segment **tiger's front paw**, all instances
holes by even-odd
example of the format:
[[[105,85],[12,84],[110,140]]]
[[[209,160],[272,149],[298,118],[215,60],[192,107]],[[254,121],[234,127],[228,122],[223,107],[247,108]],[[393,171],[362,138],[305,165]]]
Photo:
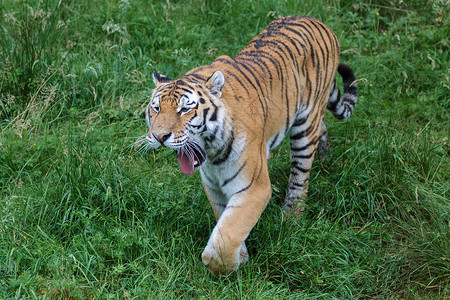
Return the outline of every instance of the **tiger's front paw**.
[[[239,263],[247,261],[248,257],[246,247],[244,252],[242,251],[242,247],[234,253],[230,253],[226,254],[222,251],[218,252],[214,246],[208,244],[202,254],[202,261],[206,266],[209,270],[212,273],[216,276],[226,275],[238,269]]]
[[[241,245],[240,250],[240,259],[239,264],[244,263],[248,261],[248,257],[249,257],[246,245],[245,246],[245,242],[244,241]]]

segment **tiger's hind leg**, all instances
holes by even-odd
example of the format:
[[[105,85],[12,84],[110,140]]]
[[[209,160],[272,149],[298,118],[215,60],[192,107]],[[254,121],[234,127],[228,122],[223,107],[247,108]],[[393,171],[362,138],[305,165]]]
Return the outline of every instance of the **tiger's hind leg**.
[[[291,165],[289,185],[285,200],[285,204],[283,208],[284,212],[289,214],[298,215],[304,210],[304,201],[306,197],[308,186],[309,172],[311,168],[314,157],[315,150],[320,142],[320,137],[322,137],[321,143],[323,150],[327,150],[326,128],[322,119],[318,118],[306,117],[308,118],[300,118],[296,120],[291,128],[290,139]],[[321,135],[324,131],[326,133]]]
[[[328,154],[329,149],[328,136],[326,125],[324,119],[322,119],[322,121],[320,131],[319,142],[318,147],[319,157],[321,161],[325,160]]]

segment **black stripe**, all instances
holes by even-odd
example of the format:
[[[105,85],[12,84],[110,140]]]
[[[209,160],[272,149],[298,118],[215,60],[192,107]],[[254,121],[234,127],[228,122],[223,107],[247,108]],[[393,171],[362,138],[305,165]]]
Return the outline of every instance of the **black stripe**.
[[[291,134],[290,139],[292,139],[297,140],[309,135],[312,131],[314,128],[315,122],[317,118],[317,113],[316,115],[309,126],[304,130],[295,134]]]
[[[298,183],[294,181],[293,180],[290,184],[290,189],[293,185],[294,187],[303,188],[304,186],[304,184],[302,183]]]
[[[302,147],[298,147],[298,148],[294,147],[290,147],[291,151],[298,152],[303,151],[307,149],[312,146],[318,142],[318,139],[317,139],[310,141],[308,144]]]
[[[232,131],[232,134],[227,143],[227,145],[224,151],[222,151],[222,157],[212,161],[212,164],[217,165],[221,164],[226,161],[229,157],[232,151],[232,147],[234,142],[234,135]]]
[[[205,81],[205,77],[197,74],[195,73],[188,73],[190,74],[186,74],[185,77],[192,77],[201,81]],[[199,69],[195,70],[198,71],[199,71]]]
[[[216,121],[217,119],[217,113],[218,107],[211,101],[209,102],[212,104],[213,108],[213,112],[209,120],[211,122]]]
[[[210,109],[209,107],[208,107],[204,109],[203,112],[203,124],[206,124],[206,119],[208,112]]]
[[[233,196],[240,193],[245,191],[250,188],[250,187],[253,183],[254,179],[253,177],[251,181],[249,184],[250,185],[248,185],[237,192],[233,194]]]
[[[274,146],[279,136],[279,132],[278,134],[276,134],[275,138],[274,138],[269,147],[269,149],[272,149]]]
[[[356,102],[353,100],[348,98],[344,98],[346,103],[352,106],[352,107],[355,106]]]
[[[298,162],[295,161],[291,163],[291,169],[294,169],[299,171],[303,173],[308,173],[310,169],[311,168],[304,169],[306,168],[302,168]]]
[[[224,181],[221,186],[224,187],[226,185],[230,182],[237,177],[237,176],[242,170],[246,164],[246,162],[244,162],[244,163],[234,175],[229,178],[225,180]]]
[[[307,159],[312,157],[314,153],[309,153],[311,154],[297,155],[293,155],[292,158]]]
[[[300,119],[296,119],[293,124],[292,127],[297,126],[299,126],[305,124],[307,120],[307,118],[302,118]]]
[[[292,135],[291,133],[290,138],[292,140],[298,140],[305,137],[306,135],[307,137],[307,133],[306,130],[302,130],[304,131],[301,131],[297,133]],[[312,127],[310,126],[309,126],[308,129]]]

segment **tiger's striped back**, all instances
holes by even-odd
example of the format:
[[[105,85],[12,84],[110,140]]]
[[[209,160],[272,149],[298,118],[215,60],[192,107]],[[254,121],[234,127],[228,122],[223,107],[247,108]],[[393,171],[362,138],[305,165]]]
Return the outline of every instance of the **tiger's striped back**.
[[[234,58],[222,56],[215,60],[211,65],[198,68],[191,71],[187,75],[195,75],[205,79],[215,70],[221,70],[227,79],[223,89],[223,97],[230,109],[251,113],[245,117],[255,120],[255,114],[260,115],[259,128],[265,128],[263,133],[268,142],[269,151],[278,145],[296,120],[303,118],[308,115],[322,114],[328,101],[316,100],[329,95],[339,61],[339,44],[335,35],[324,25],[315,19],[308,17],[285,17],[274,21]],[[320,120],[316,120],[312,126],[320,127]]]

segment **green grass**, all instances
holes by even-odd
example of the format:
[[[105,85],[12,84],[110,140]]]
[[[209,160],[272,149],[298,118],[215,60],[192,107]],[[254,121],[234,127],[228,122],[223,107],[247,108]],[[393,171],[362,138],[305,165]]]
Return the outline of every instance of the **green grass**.
[[[37,0],[33,1],[2,1],[0,8],[0,298],[84,299],[88,298],[313,299],[317,298],[444,299],[450,294],[450,254],[449,213],[450,163],[448,142],[450,97],[449,8],[443,0],[423,1],[278,1],[272,0],[250,1],[70,1]],[[250,260],[229,277],[218,279],[211,276],[201,262],[200,256],[215,222],[197,173],[190,177],[182,175],[172,151],[168,149],[139,154],[129,146],[147,130],[141,115],[153,86],[151,75],[155,70],[174,78],[223,54],[233,56],[273,19],[280,15],[313,15],[334,29],[341,42],[342,60],[352,66],[359,80],[359,99],[353,116],[345,123],[326,115],[331,145],[330,156],[325,162],[314,162],[305,214],[297,219],[285,219],[281,212],[289,171],[289,149],[287,140],[277,149],[269,163],[273,192],[272,200],[248,238]]]

